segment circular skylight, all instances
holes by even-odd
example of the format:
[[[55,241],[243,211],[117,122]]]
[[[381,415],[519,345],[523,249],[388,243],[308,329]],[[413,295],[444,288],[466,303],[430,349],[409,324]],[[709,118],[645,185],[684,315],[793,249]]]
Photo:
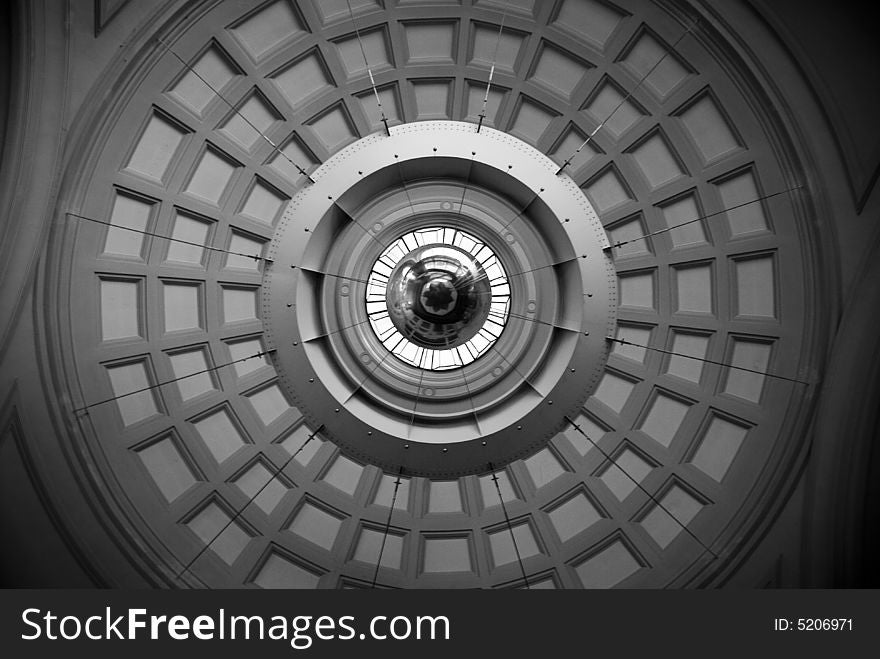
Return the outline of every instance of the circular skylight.
[[[423,121],[393,127],[388,135],[375,133],[342,150],[312,174],[315,182],[300,190],[288,204],[267,254],[273,265],[264,270],[261,312],[280,385],[307,420],[351,457],[395,473],[402,466],[409,475],[448,478],[484,471],[486,463],[500,464],[527,455],[548,442],[576,415],[600,379],[610,347],[605,339],[614,329],[616,279],[604,230],[582,191],[567,178],[556,176],[557,164],[530,146],[488,126],[477,133],[465,122]]]
[[[453,227],[429,227],[410,232],[400,237],[384,250],[371,269],[365,296],[367,314],[373,331],[385,347],[399,359],[418,368],[435,371],[459,368],[471,363],[490,350],[500,336],[508,320],[510,301],[510,288],[504,267],[492,249],[477,237]]]

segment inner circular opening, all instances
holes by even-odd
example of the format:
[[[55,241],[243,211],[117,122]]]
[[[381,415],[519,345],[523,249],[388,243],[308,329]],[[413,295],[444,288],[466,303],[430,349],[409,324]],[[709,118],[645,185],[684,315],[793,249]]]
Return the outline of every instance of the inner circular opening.
[[[412,231],[401,236],[385,249],[372,266],[365,294],[367,315],[373,332],[387,350],[400,360],[421,369],[436,371],[460,368],[471,363],[490,350],[501,335],[508,321],[511,293],[505,269],[492,249],[482,240],[457,228],[436,226]]]

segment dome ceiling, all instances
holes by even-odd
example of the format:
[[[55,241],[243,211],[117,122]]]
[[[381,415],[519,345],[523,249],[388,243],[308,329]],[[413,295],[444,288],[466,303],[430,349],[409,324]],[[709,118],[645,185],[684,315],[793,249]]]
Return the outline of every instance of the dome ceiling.
[[[75,411],[77,451],[91,470],[95,495],[115,500],[157,574],[175,586],[346,587],[656,587],[705,583],[723,572],[725,560],[773,502],[772,477],[789,469],[800,448],[797,413],[807,394],[814,332],[805,319],[816,300],[805,258],[811,238],[789,194],[770,196],[798,185],[780,131],[707,25],[675,3],[562,0],[555,2],[365,2],[265,2],[207,3],[161,28],[95,121],[101,136],[81,161],[80,184],[68,200],[69,220],[52,242],[57,258],[48,302],[59,316],[56,364]],[[409,237],[383,276],[401,286],[371,291],[390,310],[403,298],[422,315],[370,325],[370,282],[386,250]],[[494,313],[498,326],[466,357],[433,356],[432,368],[418,368],[438,331],[473,338]],[[410,328],[431,319],[408,346],[383,342],[382,332]],[[450,272],[467,265],[496,288],[468,289]],[[398,265],[408,258],[434,269],[431,282]],[[478,309],[480,294],[502,305],[465,315],[458,303]],[[490,70],[493,78],[483,128],[476,133]]]

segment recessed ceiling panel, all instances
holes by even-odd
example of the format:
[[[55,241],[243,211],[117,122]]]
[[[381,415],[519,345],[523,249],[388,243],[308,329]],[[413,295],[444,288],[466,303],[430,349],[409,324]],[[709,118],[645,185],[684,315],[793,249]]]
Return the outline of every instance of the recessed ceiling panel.
[[[214,390],[215,386],[209,367],[208,360],[204,348],[199,348],[192,350],[187,350],[170,353],[168,356],[180,395],[184,402]]]
[[[408,55],[408,64],[442,63],[452,63],[455,55],[454,49],[457,24],[452,22],[420,22],[404,23]]]
[[[588,558],[575,566],[575,570],[584,588],[611,588],[639,570],[642,566],[629,550],[624,543],[618,540]]]
[[[508,475],[505,471],[500,471],[493,474],[484,475],[479,477],[480,490],[484,509],[496,506],[501,506],[503,501],[505,505],[518,498]],[[496,482],[492,477],[497,478],[497,488]]]
[[[142,283],[138,280],[131,280],[102,277],[100,281],[100,300],[102,337],[105,341],[142,336],[141,319],[141,295]]]
[[[175,208],[173,221],[172,238],[168,243],[166,257],[166,261],[201,267],[204,263],[205,257],[205,250],[203,246],[207,243],[213,223],[200,217],[185,212]]]
[[[342,520],[309,502],[305,502],[296,513],[289,527],[291,532],[328,551],[332,548],[342,524]]]
[[[261,588],[274,589],[312,589],[317,588],[320,576],[302,567],[298,564],[277,553],[271,553],[252,582]]]
[[[108,229],[104,244],[103,252],[109,255],[130,257],[140,259],[143,255],[144,235],[154,209],[155,204],[117,190],[111,213],[110,222],[114,226]]]
[[[727,121],[710,95],[706,94],[687,106],[679,115],[685,129],[689,132],[705,162],[710,163],[741,148],[739,141],[729,126]]]
[[[332,88],[331,83],[322,60],[314,51],[291,63],[271,76],[273,82],[292,108],[296,109],[310,99]]]
[[[353,557],[356,560],[372,565],[376,565],[381,554],[381,567],[399,570],[402,565],[404,538],[396,533],[387,533],[370,528],[362,528],[359,534]]]
[[[531,527],[528,523],[522,523],[514,526],[493,531],[488,533],[493,562],[496,567],[503,566],[521,560],[527,559],[541,553]]]
[[[700,382],[703,370],[703,361],[707,355],[709,343],[709,336],[681,331],[675,331],[670,351],[677,354],[670,355],[666,372],[671,375],[696,383]]]
[[[639,455],[627,447],[616,456],[613,464],[609,464],[601,473],[600,478],[614,495],[621,501],[625,500],[639,485],[654,467]]]
[[[349,495],[354,495],[363,472],[363,466],[339,454],[322,480]]]
[[[261,421],[265,425],[269,425],[292,408],[276,383],[269,386],[261,388],[247,397]]]
[[[622,62],[633,74],[639,80],[644,79],[644,85],[660,97],[665,98],[683,82],[690,74],[689,69],[683,64],[681,59],[671,51],[669,47],[660,43],[650,32],[642,31],[628,50]]]
[[[707,242],[700,211],[694,194],[689,194],[666,203],[661,206],[661,212],[666,225],[670,230],[668,234],[674,248],[683,248],[703,244]]]
[[[703,508],[703,504],[686,491],[677,485],[673,485],[660,499],[659,503],[654,505],[641,521],[642,525],[648,533],[661,548],[666,548],[687,526],[699,512]]]
[[[668,448],[675,437],[688,411],[690,405],[681,400],[659,392],[654,397],[649,406],[648,410],[641,423],[640,430],[648,435],[664,446]]]
[[[602,49],[621,21],[625,16],[625,12],[611,4],[598,0],[564,0],[561,4],[553,24],[561,29],[570,31],[585,39],[595,47]]]
[[[566,542],[588,528],[603,517],[582,491],[578,493],[551,510],[548,514],[552,524],[562,542]]]
[[[139,457],[162,494],[169,503],[175,500],[196,484],[197,479],[187,460],[183,456],[175,440],[170,435],[136,449]]]
[[[193,426],[212,455],[218,463],[222,463],[244,446],[246,442],[236,423],[234,423],[228,410],[224,407],[202,416],[192,422]]]
[[[220,126],[218,130],[246,151],[252,151],[254,147],[263,143],[263,136],[269,133],[274,124],[282,118],[268,103],[260,93],[255,92],[251,94],[243,104],[236,108]]]
[[[627,401],[635,386],[634,382],[624,378],[609,371],[607,371],[603,376],[597,389],[593,396],[597,400],[607,406],[616,413],[620,413]]]
[[[160,184],[165,182],[170,167],[188,131],[183,126],[162,113],[154,110],[137,142],[125,168]]]
[[[748,429],[719,416],[713,414],[703,433],[698,446],[690,461],[695,466],[715,480],[721,482],[727,473],[746,437]]]
[[[623,182],[621,177],[613,167],[609,167],[589,181],[586,185],[585,192],[599,213],[604,213],[627,203],[632,200],[632,195],[627,187]]]
[[[255,13],[235,25],[231,30],[233,34],[252,58],[257,61],[281,45],[292,40],[305,33],[303,24],[289,0],[279,0],[264,6]]]
[[[439,537],[423,537],[424,550],[423,572],[428,573],[461,572],[470,572],[472,568],[470,552],[470,543],[468,537]]]
[[[250,541],[251,537],[238,522],[234,521],[230,515],[216,503],[211,502],[186,523],[189,528],[203,543],[210,543],[209,550],[216,554],[226,563],[230,565],[234,563]]]
[[[271,514],[275,509],[289,489],[285,482],[260,460],[249,467],[234,480],[235,485],[241,490],[244,495],[253,500],[254,504],[266,514]]]
[[[153,391],[149,388],[151,384],[147,369],[146,361],[141,361],[111,366],[106,369],[114,395],[118,397],[116,403],[124,425],[129,426],[149,418],[159,413],[159,411]]]
[[[587,70],[587,65],[581,60],[561,50],[545,44],[542,48],[535,63],[531,80],[568,99],[580,84]]]
[[[729,210],[725,213],[732,238],[768,230],[768,225],[762,202],[756,201],[762,196],[757,187],[753,173],[748,170],[724,179],[716,183],[723,207]]]
[[[604,129],[617,140],[643,116],[642,111],[620,91],[617,85],[605,79],[593,94],[585,107],[586,113],[598,124],[602,124]]]
[[[215,45],[207,49],[192,65],[192,70],[186,72],[180,80],[169,90],[169,95],[175,98],[198,115],[202,114],[210,103],[214,100],[218,93],[222,94],[238,73],[237,69],[226,55]]]

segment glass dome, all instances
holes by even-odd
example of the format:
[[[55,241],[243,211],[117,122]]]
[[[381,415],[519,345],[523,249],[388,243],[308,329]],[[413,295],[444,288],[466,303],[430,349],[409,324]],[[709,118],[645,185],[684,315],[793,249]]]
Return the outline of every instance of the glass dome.
[[[490,349],[500,336],[507,322],[510,302],[510,288],[503,266],[490,247],[475,237],[456,228],[432,227],[407,233],[387,248],[372,267],[366,292],[366,305],[371,327],[385,347],[398,358],[414,366],[430,370],[459,368],[472,362]]]

